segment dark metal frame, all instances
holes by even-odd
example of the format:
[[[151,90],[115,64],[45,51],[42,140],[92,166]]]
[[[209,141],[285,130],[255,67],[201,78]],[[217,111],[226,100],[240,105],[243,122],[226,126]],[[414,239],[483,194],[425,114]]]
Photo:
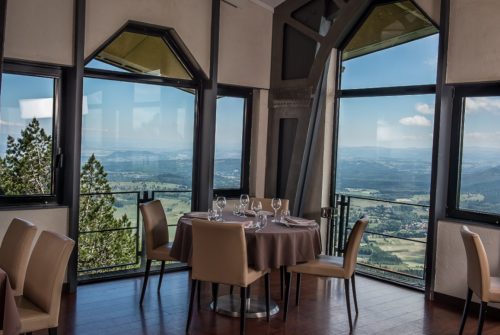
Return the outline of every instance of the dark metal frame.
[[[251,131],[252,127],[253,95],[253,91],[251,88],[223,85],[218,85],[218,96],[243,98],[245,100],[243,120],[242,149],[241,165],[240,170],[241,172],[240,187],[236,189],[213,189],[213,197],[221,196],[230,197],[238,197],[242,194],[248,194],[249,190],[250,158]],[[214,159],[214,165],[215,163],[215,157]]]
[[[4,60],[3,65],[3,73],[36,77],[50,78],[54,80],[53,93],[54,103],[53,108],[52,131],[52,149],[51,172],[51,189],[50,194],[38,195],[0,195],[0,207],[6,207],[8,208],[22,206],[28,206],[53,205],[57,204],[57,187],[62,181],[58,176],[58,171],[61,167],[60,156],[60,135],[62,130],[60,118],[61,112],[61,97],[63,70],[60,66],[53,66],[31,62],[25,62],[9,60]]]
[[[500,213],[487,213],[466,209],[461,209],[459,205],[462,159],[463,137],[464,133],[465,101],[467,97],[477,97],[500,96],[500,82],[492,82],[490,83],[485,83],[461,85],[456,85],[453,99],[452,122],[452,129],[450,151],[450,173],[448,187],[447,210],[447,216],[452,218],[477,221],[495,225],[500,225]]]
[[[1,98],[1,94],[2,74],[3,70],[4,50],[5,27],[6,25],[6,18],[7,0],[0,0],[0,96]]]
[[[386,96],[398,96],[428,94],[436,94],[435,105],[436,114],[435,112],[434,136],[432,158],[431,188],[430,193],[431,199],[431,204],[429,213],[428,242],[426,249],[426,259],[424,267],[424,275],[426,291],[430,293],[431,287],[433,265],[432,256],[434,251],[435,225],[435,216],[434,209],[435,193],[432,188],[436,186],[436,174],[435,170],[437,162],[437,147],[439,132],[435,129],[439,129],[439,115],[441,100],[441,88],[444,84],[444,77],[442,74],[444,64],[443,63],[443,48],[446,52],[445,42],[447,45],[447,33],[444,39],[441,31],[440,35],[438,61],[438,65],[436,85],[414,85],[374,88],[350,89],[341,90],[341,81],[342,51],[352,38],[376,6],[386,4],[399,2],[401,0],[373,0],[360,17],[350,32],[340,44],[337,53],[337,82],[335,95],[336,97],[334,106],[335,110],[335,122],[334,126],[336,129],[334,136],[331,179],[332,192],[330,203],[332,207],[336,206],[335,192],[336,182],[337,151],[340,103],[340,98],[352,98]],[[438,29],[438,25],[414,0],[410,0],[423,15]],[[449,5],[445,13],[441,12],[441,24],[446,24],[446,33],[448,28]],[[446,9],[446,3],[441,6]],[[442,0],[445,3],[449,0]]]

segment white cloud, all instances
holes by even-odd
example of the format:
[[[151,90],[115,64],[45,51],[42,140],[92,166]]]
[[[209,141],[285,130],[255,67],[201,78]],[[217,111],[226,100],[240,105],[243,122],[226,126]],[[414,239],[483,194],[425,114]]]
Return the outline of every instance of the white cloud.
[[[430,104],[422,103],[417,103],[415,106],[415,110],[420,113],[426,115],[433,115],[434,113],[434,107],[429,105]]]
[[[416,126],[427,127],[432,125],[432,122],[425,117],[420,115],[416,115],[411,117],[406,117],[399,120],[399,123],[408,126]]]
[[[471,113],[471,112],[488,111],[493,111],[500,112],[500,98],[490,97],[477,97],[473,98],[471,97],[466,99],[466,112]]]

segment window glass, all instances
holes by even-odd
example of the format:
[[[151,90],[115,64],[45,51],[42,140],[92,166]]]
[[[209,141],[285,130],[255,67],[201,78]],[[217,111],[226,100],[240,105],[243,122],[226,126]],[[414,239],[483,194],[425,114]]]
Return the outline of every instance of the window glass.
[[[216,129],[215,148],[214,188],[215,189],[241,189],[241,172],[243,149],[243,131],[245,112],[245,98],[239,97],[220,96],[217,101]]]
[[[116,70],[117,67],[127,72],[151,75],[164,77],[191,80],[192,76],[178,57],[162,37],[125,31],[118,36],[107,46],[96,55],[94,60],[100,61],[98,62],[90,61],[87,67],[95,67],[102,69],[104,63]]]
[[[412,95],[406,96],[343,98],[340,103],[337,169],[337,193],[371,197],[381,199],[423,204],[428,204],[429,200],[434,106],[435,95]]]
[[[465,98],[465,109],[463,129],[461,173],[460,178],[459,209],[494,214],[500,213],[500,173],[500,133],[497,128],[500,123],[500,96],[491,96],[487,97],[471,97]]]
[[[382,50],[342,62],[341,89],[352,89],[382,87],[388,87],[412,85],[435,84],[436,80],[437,66],[438,34],[427,37],[390,48]]]
[[[84,80],[84,92],[88,113],[83,115],[82,144],[82,166],[93,154],[104,165],[112,191],[179,190],[191,189],[192,179],[193,138],[195,103],[195,93],[172,87],[88,78]]]
[[[55,79],[52,78],[3,73],[2,78],[2,88],[0,104],[0,195],[43,195],[52,194],[52,152],[54,105],[54,95]]]

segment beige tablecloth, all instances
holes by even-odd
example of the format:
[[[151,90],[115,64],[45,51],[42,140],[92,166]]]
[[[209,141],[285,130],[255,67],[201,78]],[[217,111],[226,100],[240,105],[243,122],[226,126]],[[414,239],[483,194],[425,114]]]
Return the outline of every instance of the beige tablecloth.
[[[7,274],[0,268],[0,327],[3,331],[3,335],[18,335],[21,327],[20,320],[14,297]]]
[[[258,232],[254,229],[246,229],[246,237],[248,257],[248,265],[257,270],[263,270],[267,269],[293,265],[315,259],[315,257],[321,253],[321,241],[319,225],[314,224],[309,227],[287,227],[279,223],[271,222],[273,218],[269,216],[267,226]],[[184,216],[180,218],[177,225],[177,229],[170,255],[180,261],[190,264],[192,252],[192,218]],[[224,221],[248,221],[250,218],[241,218],[228,213],[224,213]]]

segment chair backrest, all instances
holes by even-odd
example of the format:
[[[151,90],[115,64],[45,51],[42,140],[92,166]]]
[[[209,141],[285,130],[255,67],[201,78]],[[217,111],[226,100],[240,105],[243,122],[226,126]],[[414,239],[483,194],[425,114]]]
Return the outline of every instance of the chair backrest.
[[[195,219],[192,223],[192,246],[193,250],[192,259],[192,278],[199,280],[218,283],[243,286],[246,282],[247,270],[247,250],[244,229],[242,223],[219,223]]]
[[[69,258],[75,244],[73,240],[63,235],[47,231],[42,231],[36,243],[29,261],[23,295],[27,299],[49,314],[49,327],[57,327],[59,315],[61,292],[65,274]]]
[[[166,216],[160,200],[154,200],[140,205],[140,210],[142,214],[144,223],[145,233],[146,257],[148,257],[154,249],[169,242],[168,226]]]
[[[253,201],[261,201],[262,206],[262,210],[271,212],[275,212],[272,206],[272,199],[270,198],[251,198],[250,201],[249,206],[251,206]],[[289,210],[289,200],[287,199],[281,199],[281,207],[279,211],[285,210]]]
[[[36,234],[37,228],[31,223],[22,219],[14,218],[10,224],[5,235],[0,248],[0,266],[8,275],[11,286],[14,291],[14,296],[22,295],[26,272],[34,238]]]
[[[490,272],[487,255],[479,235],[469,230],[467,226],[462,226],[461,233],[466,253],[467,261],[467,279],[468,287],[483,301],[489,302]]]
[[[356,265],[357,257],[362,237],[364,233],[368,224],[368,220],[366,218],[362,218],[357,220],[353,227],[348,239],[345,250],[343,267],[344,267],[347,277],[350,277],[354,273]]]

